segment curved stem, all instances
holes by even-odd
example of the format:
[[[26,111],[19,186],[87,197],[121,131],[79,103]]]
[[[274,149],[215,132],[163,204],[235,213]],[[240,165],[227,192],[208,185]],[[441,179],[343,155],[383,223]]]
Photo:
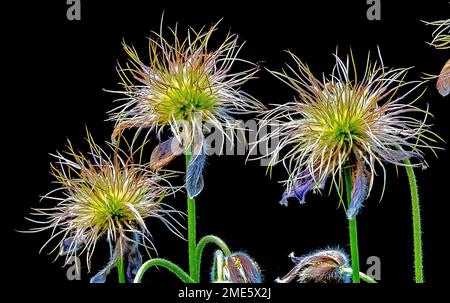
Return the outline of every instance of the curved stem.
[[[359,273],[361,280],[362,280],[368,283],[377,283],[377,281],[372,278],[361,272],[359,272]],[[341,269],[341,270],[343,273],[352,274],[353,272],[354,271],[350,268],[344,268],[346,267],[342,268]]]
[[[125,272],[125,268],[124,264],[123,257],[119,257],[117,261],[117,265],[118,276],[118,280],[120,284],[126,283]]]
[[[224,241],[219,238],[219,237],[212,235],[207,235],[202,238],[198,243],[197,247],[196,248],[196,261],[197,267],[195,275],[193,278],[197,281],[200,281],[200,276],[201,260],[203,251],[206,246],[206,245],[210,243],[215,244],[224,252],[225,256],[231,255],[231,251]]]
[[[188,245],[189,267],[189,273],[192,278],[198,282],[198,280],[194,278],[196,274],[197,265],[196,262],[196,212],[195,199],[191,198],[187,193],[187,202],[188,224]],[[189,164],[190,158],[190,147],[186,151],[186,171]]]
[[[423,266],[422,238],[421,224],[421,220],[419,198],[418,194],[417,181],[415,175],[414,170],[409,159],[406,159],[403,161],[406,166],[406,170],[410,187],[412,208],[413,233],[414,247],[414,259],[415,281],[417,283],[424,283]]]
[[[357,225],[356,218],[348,219],[349,225],[350,246],[352,269],[353,270],[352,277],[352,283],[360,283],[359,255],[358,246]],[[351,168],[347,166],[344,170],[345,183],[347,203],[347,207],[350,208],[352,188],[352,183]]]
[[[150,267],[159,266],[163,267],[167,269],[178,277],[182,282],[187,283],[195,283],[195,281],[183,270],[177,265],[172,262],[171,261],[159,258],[154,258],[144,263],[139,269],[133,282],[136,283],[141,283],[142,278],[144,274]]]

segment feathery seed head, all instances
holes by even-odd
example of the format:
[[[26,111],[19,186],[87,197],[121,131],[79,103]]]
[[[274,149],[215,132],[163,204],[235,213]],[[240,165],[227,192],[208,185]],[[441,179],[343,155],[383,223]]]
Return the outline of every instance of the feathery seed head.
[[[445,19],[447,20],[439,20],[431,22],[423,21],[426,25],[431,25],[436,27],[436,28],[433,33],[433,38],[431,42],[429,44],[437,49],[449,49],[450,47],[450,19]]]
[[[437,27],[433,33],[433,40],[429,44],[437,49],[445,50],[450,48],[450,19],[445,20],[441,20],[430,22],[422,21],[427,25],[431,25]],[[447,96],[450,92],[450,58],[445,64],[438,76],[432,76],[431,79],[438,78],[436,85],[438,91],[443,97]]]
[[[59,187],[43,197],[48,200],[57,201],[56,205],[50,208],[35,208],[32,213],[34,217],[43,219],[28,219],[43,226],[31,228],[30,232],[51,231],[50,239],[44,244],[43,248],[53,242],[57,243],[52,252],[60,248],[60,255],[66,255],[66,262],[72,256],[81,254],[85,252],[87,265],[90,270],[90,260],[99,239],[105,237],[112,248],[111,261],[105,271],[109,271],[110,267],[115,264],[117,258],[126,255],[130,258],[134,254],[135,261],[142,258],[135,258],[138,253],[137,246],[141,245],[146,248],[154,248],[150,233],[145,224],[144,219],[152,217],[158,218],[175,234],[182,237],[177,228],[181,226],[175,219],[172,213],[180,213],[162,202],[163,198],[174,193],[177,189],[171,186],[165,176],[160,176],[153,173],[140,164],[133,163],[132,156],[123,157],[121,150],[117,146],[113,147],[113,153],[111,157],[96,144],[88,132],[89,158],[75,151],[69,141],[68,151],[64,154],[59,153],[55,155],[56,163],[51,165],[52,173]],[[134,265],[129,259],[129,267]],[[104,278],[104,271],[100,281]]]
[[[139,128],[158,128],[168,126],[177,134],[179,130],[176,121],[185,120],[189,122],[193,122],[195,114],[200,114],[204,122],[212,120],[218,124],[224,123],[228,124],[233,123],[230,114],[259,110],[262,105],[244,92],[240,90],[240,86],[248,80],[253,78],[258,69],[256,65],[237,57],[241,48],[236,35],[228,35],[220,46],[214,50],[210,49],[208,45],[211,37],[217,28],[217,24],[206,31],[202,29],[198,33],[191,29],[187,33],[187,37],[181,41],[176,30],[171,30],[174,40],[173,44],[164,38],[161,33],[149,39],[149,64],[143,63],[134,47],[124,44],[124,48],[129,57],[129,61],[124,68],[119,66],[118,70],[125,90],[119,93],[125,94],[125,103],[112,111],[111,117],[116,123],[114,136],[118,135],[123,129],[132,127]],[[233,65],[237,61],[250,65],[249,69],[234,73],[230,71]]]
[[[322,190],[329,176],[341,193],[342,187],[342,174],[345,167],[351,167],[353,172],[352,208],[347,213],[349,219],[357,214],[362,202],[369,194],[375,172],[375,167],[378,163],[384,169],[384,163],[403,165],[402,160],[413,157],[419,161],[413,165],[426,167],[426,163],[423,158],[423,148],[432,148],[428,142],[435,142],[426,120],[429,113],[416,107],[413,103],[421,96],[405,101],[423,82],[417,81],[405,82],[408,68],[388,69],[383,64],[373,63],[368,59],[363,77],[358,79],[353,55],[348,56],[345,63],[335,54],[336,62],[330,77],[320,80],[315,77],[307,66],[291,53],[298,70],[288,65],[291,76],[284,71],[271,73],[295,90],[298,95],[298,100],[277,106],[267,112],[261,122],[261,126],[274,125],[278,127],[275,131],[265,136],[262,140],[279,138],[279,145],[270,153],[272,166],[282,161],[289,174],[281,203],[286,205],[289,197],[297,197],[302,204],[308,190]],[[287,150],[283,157],[278,157],[283,149]],[[417,114],[424,114],[424,119],[417,119]]]
[[[189,28],[186,39],[180,39],[176,28],[172,30],[173,44],[163,37],[162,32],[149,39],[149,64],[144,63],[140,58],[135,48],[124,44],[124,48],[129,57],[126,67],[119,66],[118,70],[122,80],[124,91],[118,92],[124,95],[124,103],[112,111],[110,119],[116,122],[113,139],[121,134],[124,129],[137,128],[139,133],[142,129],[156,130],[159,138],[163,128],[169,128],[174,136],[157,147],[153,156],[151,166],[156,169],[161,168],[173,159],[175,153],[179,154],[189,150],[192,155],[187,176],[187,189],[190,196],[195,197],[201,190],[203,185],[202,174],[206,146],[202,126],[202,122],[215,127],[224,138],[231,139],[225,130],[239,128],[239,123],[232,116],[236,114],[244,114],[261,111],[263,105],[240,89],[240,86],[253,77],[259,67],[250,62],[237,58],[241,47],[236,35],[228,35],[217,49],[210,48],[210,38],[216,30],[217,24],[206,30],[195,31]],[[249,65],[249,69],[233,72],[231,67],[237,62]]]

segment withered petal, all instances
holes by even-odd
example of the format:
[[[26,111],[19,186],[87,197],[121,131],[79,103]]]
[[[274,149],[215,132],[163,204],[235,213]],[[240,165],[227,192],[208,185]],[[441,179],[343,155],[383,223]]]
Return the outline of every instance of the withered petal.
[[[150,169],[153,171],[157,171],[164,167],[168,164],[178,155],[182,152],[182,147],[180,142],[174,137],[173,137],[157,145],[153,151],[150,158]]]
[[[450,58],[446,63],[441,71],[436,85],[437,89],[441,95],[445,97],[446,96],[450,93]]]

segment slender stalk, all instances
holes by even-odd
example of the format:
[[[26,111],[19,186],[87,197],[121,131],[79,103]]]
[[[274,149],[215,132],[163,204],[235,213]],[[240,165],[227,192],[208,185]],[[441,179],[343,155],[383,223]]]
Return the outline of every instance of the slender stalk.
[[[410,187],[412,208],[413,233],[414,251],[414,259],[415,281],[417,283],[424,283],[423,264],[422,239],[420,207],[418,192],[417,181],[415,175],[414,170],[409,159],[406,159],[403,161],[406,166],[406,170]]]
[[[361,280],[362,280],[368,283],[377,283],[377,281],[372,278],[361,272],[359,272],[359,273]],[[353,272],[354,271],[350,268],[341,268],[341,270],[343,273],[352,274]]]
[[[144,263],[139,269],[133,282],[136,283],[141,283],[142,278],[145,272],[150,268],[156,266],[160,266],[167,269],[178,277],[182,282],[187,283],[195,283],[195,281],[183,270],[177,265],[167,260],[159,258],[154,258]]]
[[[225,256],[231,255],[231,252],[229,248],[224,241],[219,238],[216,236],[211,235],[207,235],[202,238],[198,243],[196,250],[196,254],[197,260],[196,259],[197,268],[194,280],[199,281],[200,281],[200,277],[201,261],[203,251],[207,244],[212,243],[210,244],[215,244],[224,252]]]
[[[197,267],[196,260],[196,219],[196,212],[195,199],[190,198],[188,193],[187,196],[187,202],[188,224],[188,245],[189,267],[189,273],[191,278],[198,282],[199,281],[195,279]],[[188,148],[186,152],[186,172],[190,159],[190,148]]]
[[[126,283],[125,272],[125,268],[124,263],[122,255],[121,257],[119,257],[117,261],[118,279],[119,283],[124,284],[122,283]]]
[[[350,247],[352,268],[353,272],[352,273],[352,283],[360,283],[359,255],[358,246],[357,225],[356,218],[348,220],[349,224]],[[351,168],[347,166],[344,170],[345,183],[347,203],[347,207],[350,207],[351,200],[352,186]]]

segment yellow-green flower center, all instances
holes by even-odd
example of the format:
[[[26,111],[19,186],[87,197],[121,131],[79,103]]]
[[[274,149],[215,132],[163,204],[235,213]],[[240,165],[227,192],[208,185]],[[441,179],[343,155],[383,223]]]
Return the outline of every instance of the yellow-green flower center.
[[[360,134],[359,123],[354,119],[356,121],[350,120],[352,121],[347,121],[343,123],[340,123],[334,127],[333,132],[334,130],[334,136],[336,141],[340,145],[349,144],[353,142],[357,139]]]
[[[214,92],[213,92],[209,82],[208,76],[204,73],[189,70],[173,74],[169,74],[166,82],[171,84],[162,92],[159,102],[154,106],[160,122],[166,123],[172,119],[179,120],[187,120],[194,117],[195,113],[213,113],[218,105],[218,101]]]
[[[137,180],[131,180],[126,174],[118,174],[108,170],[105,175],[95,176],[88,182],[91,186],[84,184],[80,186],[80,190],[76,195],[76,200],[80,201],[80,205],[78,209],[79,217],[90,221],[90,223],[101,229],[107,230],[111,224],[115,224],[119,222],[124,223],[132,221],[136,219],[136,215],[133,214],[132,207],[136,207],[145,200],[145,192]]]
[[[314,110],[314,115],[313,120],[316,120],[312,124],[317,125],[311,128],[323,143],[330,148],[334,148],[345,149],[350,148],[367,137],[366,131],[367,125],[371,123],[370,119],[367,119],[365,113],[367,109],[363,106],[358,108],[354,104],[361,104],[361,101],[354,98],[349,98],[345,100],[339,100],[339,102],[332,101],[333,103],[321,110]]]

